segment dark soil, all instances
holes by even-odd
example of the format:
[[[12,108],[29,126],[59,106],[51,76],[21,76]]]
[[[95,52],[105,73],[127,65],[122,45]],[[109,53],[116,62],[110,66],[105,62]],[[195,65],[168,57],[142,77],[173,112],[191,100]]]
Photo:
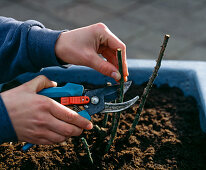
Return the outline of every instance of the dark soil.
[[[184,169],[205,169],[206,165],[206,136],[200,131],[198,111],[196,101],[191,97],[185,97],[180,89],[176,88],[171,88],[166,85],[159,88],[153,87],[147,101],[139,122],[134,133],[128,140],[124,140],[125,135],[134,119],[135,114],[134,110],[137,108],[138,104],[122,113],[118,132],[115,140],[109,152],[105,154],[105,147],[108,141],[111,127],[111,114],[106,128],[102,128],[100,132],[95,128],[90,131],[86,131],[79,137],[75,137],[68,139],[67,143],[63,144],[47,146],[39,145],[32,148],[26,153],[21,152],[22,143],[5,143],[0,146],[0,169],[9,168],[14,168],[18,167],[22,169],[52,169],[56,168],[63,169],[136,169],[140,168],[163,169],[173,168]],[[126,96],[126,101],[136,95],[141,95],[145,85],[140,86],[133,86]],[[90,164],[85,150],[81,140],[82,136],[86,138],[90,148],[94,162],[93,166]],[[104,115],[95,115],[92,119],[93,123],[101,127]]]

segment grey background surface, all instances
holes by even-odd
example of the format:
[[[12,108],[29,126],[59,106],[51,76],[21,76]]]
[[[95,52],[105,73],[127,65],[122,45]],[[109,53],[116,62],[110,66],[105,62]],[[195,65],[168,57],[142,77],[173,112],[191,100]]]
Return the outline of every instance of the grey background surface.
[[[206,60],[206,0],[104,0],[106,1],[100,0],[0,0],[0,15],[14,18],[21,21],[32,19],[40,21],[47,27],[53,29],[74,29],[80,27],[85,26],[99,22],[105,23],[113,33],[117,35],[127,46],[127,58],[156,59],[165,33],[171,35],[164,59],[181,60]]]

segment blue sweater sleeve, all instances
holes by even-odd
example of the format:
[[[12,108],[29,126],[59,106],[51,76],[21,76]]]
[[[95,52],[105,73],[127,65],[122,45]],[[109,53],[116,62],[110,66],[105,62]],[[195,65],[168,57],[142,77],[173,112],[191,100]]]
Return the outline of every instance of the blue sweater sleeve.
[[[56,31],[47,29],[40,23],[36,21],[30,20],[24,22],[20,22],[13,19],[12,18],[0,17],[0,76],[0,83],[9,81],[18,75],[27,72],[38,72],[42,68],[52,66],[61,66],[57,60],[55,53],[55,43],[59,36],[62,31]]]
[[[52,66],[61,66],[57,59],[55,55],[55,43],[59,36],[62,31],[54,31],[46,28],[40,23],[36,21],[31,20],[24,22],[20,22],[13,19],[12,18],[0,17],[0,83],[6,82],[25,72],[38,72],[42,68]],[[0,143],[12,141],[17,141],[17,137],[14,129],[5,106],[0,95]]]
[[[13,127],[11,121],[9,117],[5,106],[2,100],[1,95],[0,96],[0,144],[6,142],[17,141],[17,137]]]

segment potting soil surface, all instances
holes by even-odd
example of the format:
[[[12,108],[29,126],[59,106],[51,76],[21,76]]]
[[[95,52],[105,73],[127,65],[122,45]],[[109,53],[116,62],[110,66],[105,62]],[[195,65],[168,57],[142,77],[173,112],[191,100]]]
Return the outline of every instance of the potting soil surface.
[[[115,140],[108,153],[105,153],[105,148],[110,137],[111,130],[112,114],[109,114],[108,122],[106,127],[102,129],[102,124],[104,115],[96,115],[92,116],[92,122],[100,127],[100,131],[97,130],[96,126],[90,131],[84,131],[80,137],[73,137],[67,140],[65,144],[45,145],[41,145],[35,146],[25,153],[20,150],[24,143],[5,143],[0,146],[0,169],[14,168],[29,169],[53,169],[57,168],[62,169],[136,169],[140,168],[163,169],[173,168],[184,169],[204,169],[206,166],[206,137],[201,131],[199,123],[199,115],[196,102],[193,97],[185,97],[180,89],[174,87],[172,88],[167,85],[164,85],[158,88],[153,86],[137,126],[134,132],[129,139],[125,139],[125,135],[134,119],[135,115],[135,109],[137,109],[139,101],[132,107],[121,113],[120,125]],[[135,96],[142,94],[145,84],[138,86],[132,86],[125,96],[125,101]],[[94,163],[90,163],[87,153],[81,141],[81,137],[85,137],[90,149]],[[87,86],[88,89],[93,86]]]

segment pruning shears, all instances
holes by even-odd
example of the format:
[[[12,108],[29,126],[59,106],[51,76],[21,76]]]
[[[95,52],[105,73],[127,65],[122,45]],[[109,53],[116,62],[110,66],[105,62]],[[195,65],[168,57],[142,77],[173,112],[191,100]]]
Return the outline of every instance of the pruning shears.
[[[67,106],[72,105],[78,106],[81,105],[83,106],[84,110],[80,110],[79,109],[78,114],[84,117],[89,120],[91,119],[91,116],[97,113],[110,113],[123,111],[133,105],[139,98],[139,96],[137,96],[130,100],[125,102],[119,103],[110,103],[117,99],[119,94],[119,85],[107,86],[105,87],[92,90],[84,90],[84,86],[82,85],[71,83],[67,83],[65,86],[61,87],[53,87],[45,89],[39,92],[38,94],[46,96],[58,101],[63,105]],[[124,83],[123,93],[127,93],[126,92],[129,88],[133,82],[129,81]],[[23,146],[22,151],[26,151],[31,147],[34,145],[32,144],[28,143]]]

